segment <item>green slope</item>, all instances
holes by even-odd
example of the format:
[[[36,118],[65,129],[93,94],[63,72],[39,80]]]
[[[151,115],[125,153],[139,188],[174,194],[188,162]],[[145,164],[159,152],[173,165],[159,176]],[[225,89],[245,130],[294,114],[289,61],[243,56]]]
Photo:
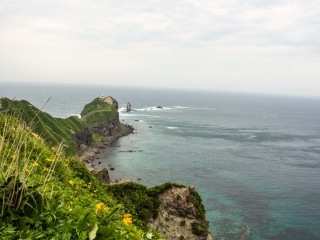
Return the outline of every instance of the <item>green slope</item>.
[[[81,113],[82,121],[86,123],[85,124],[89,126],[93,125],[97,125],[100,123],[104,122],[109,119],[113,117],[117,114],[118,106],[118,104],[116,100],[110,97],[106,98],[97,98],[85,106]],[[104,101],[109,98],[112,100],[113,104],[108,104],[108,103]]]
[[[65,119],[53,117],[49,114],[41,111],[28,102],[24,100],[19,101],[6,98],[1,98],[1,106],[0,111],[23,120],[32,131],[42,137],[49,146],[56,146],[63,141],[64,147],[64,151],[66,155],[72,155],[76,154],[77,145],[74,138],[74,133],[81,132],[86,127],[99,124],[113,117],[117,114],[117,109],[118,103],[113,98],[113,104],[109,104],[103,101],[106,98],[97,98],[85,106],[81,114],[83,116],[81,120],[75,115]]]

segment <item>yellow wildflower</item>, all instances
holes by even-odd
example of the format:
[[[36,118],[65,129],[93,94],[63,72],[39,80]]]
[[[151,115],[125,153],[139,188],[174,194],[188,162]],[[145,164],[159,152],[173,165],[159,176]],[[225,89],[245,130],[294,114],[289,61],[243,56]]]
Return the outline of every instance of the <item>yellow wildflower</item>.
[[[91,187],[91,185],[87,185],[87,188],[90,189]]]
[[[94,190],[94,194],[95,193],[99,190]]]
[[[98,212],[102,210],[105,205],[103,202],[100,202],[100,203],[96,205],[96,210],[95,211],[97,215],[98,213]]]
[[[65,164],[65,166],[68,166],[68,164]]]
[[[86,185],[88,184],[83,184],[84,187],[88,186]]]
[[[57,148],[53,147],[50,149],[54,151],[54,150]]]
[[[15,156],[16,155],[12,155],[11,158],[13,159]]]
[[[50,170],[47,168],[45,166],[43,170],[44,172]]]
[[[33,165],[33,166],[37,167],[39,165],[36,161]]]
[[[129,214],[125,214],[122,220],[125,225],[128,226],[132,223],[132,219],[131,216],[133,215]]]
[[[46,161],[51,162],[51,159],[47,158],[46,157]]]
[[[95,211],[97,215],[99,211],[106,211],[110,210],[110,208],[106,206],[103,202],[100,202],[100,203],[96,205],[96,210]]]
[[[123,218],[131,218],[132,216],[132,215],[128,213],[126,214],[125,214]]]
[[[27,172],[29,172],[31,171],[27,168],[26,167],[25,172],[29,173]]]
[[[69,180],[69,184],[72,185],[74,184],[73,180]]]

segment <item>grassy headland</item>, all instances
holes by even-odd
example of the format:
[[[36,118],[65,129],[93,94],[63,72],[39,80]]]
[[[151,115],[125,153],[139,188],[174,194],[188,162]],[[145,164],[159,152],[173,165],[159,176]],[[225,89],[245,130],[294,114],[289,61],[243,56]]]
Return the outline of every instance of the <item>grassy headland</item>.
[[[52,117],[50,114],[41,111],[25,100],[17,101],[6,98],[2,98],[1,101],[2,108],[0,110],[8,115],[16,117],[22,120],[28,128],[32,129],[32,131],[40,136],[50,145],[55,146],[62,142],[64,145],[63,151],[67,156],[71,156],[77,154],[77,145],[75,139],[74,134],[80,132],[87,127],[94,125],[98,125],[108,120],[117,114],[118,103],[113,98],[108,97],[113,100],[113,105],[103,101],[108,98],[97,98],[85,106],[81,114],[81,120],[76,116],[71,116],[65,119]],[[95,133],[94,136],[94,140],[97,141],[102,137]]]
[[[40,111],[26,101],[12,101],[2,97],[1,101],[0,128],[0,233],[1,239],[111,239],[161,239],[160,235],[156,232],[148,229],[144,223],[141,228],[141,222],[136,213],[132,213],[122,205],[106,187],[93,176],[79,159],[71,155],[76,151],[76,145],[73,136],[74,132],[80,131],[89,125],[84,121],[75,117],[64,119],[58,119]],[[84,118],[95,111],[97,102],[105,104],[97,98],[92,104],[87,106],[90,110],[84,113]],[[108,106],[109,110],[108,115],[115,112],[117,108]],[[97,124],[102,119],[99,113]]]
[[[83,118],[71,117],[65,119],[55,118],[39,110],[26,101],[13,101],[2,97],[0,104],[0,239],[67,239],[163,239],[159,233],[146,227],[149,219],[157,216],[160,202],[157,196],[171,187],[184,187],[181,185],[169,183],[149,189],[142,185],[135,183],[129,183],[110,185],[106,185],[99,182],[80,160],[75,155],[77,151],[76,134],[83,131],[93,131],[91,141],[87,144],[93,144],[104,136],[99,134],[100,129],[95,126],[106,127],[105,122],[110,123],[111,128],[106,132],[121,131],[117,109],[118,103],[113,99],[96,98],[91,103],[87,104],[81,114]],[[200,198],[199,205],[199,213],[204,214],[204,209]],[[94,133],[94,129],[99,131]]]

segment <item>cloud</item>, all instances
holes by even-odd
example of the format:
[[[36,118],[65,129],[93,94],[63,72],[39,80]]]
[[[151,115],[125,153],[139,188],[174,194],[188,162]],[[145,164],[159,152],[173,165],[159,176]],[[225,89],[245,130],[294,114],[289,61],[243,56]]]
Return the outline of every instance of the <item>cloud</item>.
[[[118,84],[133,84],[153,86],[170,86],[193,88],[227,89],[234,88],[241,90],[262,91],[269,85],[271,93],[275,89],[291,93],[292,89],[288,90],[289,83],[313,93],[320,90],[320,86],[316,84],[320,75],[319,64],[320,44],[318,40],[320,36],[320,9],[316,0],[305,1],[295,0],[268,1],[238,0],[224,1],[194,0],[160,1],[156,0],[146,1],[139,0],[77,1],[50,0],[46,1],[13,1],[0,2],[0,73],[3,80],[72,81],[113,82],[116,78]]]

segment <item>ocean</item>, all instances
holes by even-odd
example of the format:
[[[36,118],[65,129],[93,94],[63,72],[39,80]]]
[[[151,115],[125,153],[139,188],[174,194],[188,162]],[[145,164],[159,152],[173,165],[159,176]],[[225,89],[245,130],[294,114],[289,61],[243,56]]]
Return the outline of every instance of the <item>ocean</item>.
[[[195,187],[202,197],[206,209],[212,235],[218,239],[240,239],[244,231],[244,227],[248,226],[250,230],[245,239],[320,239],[320,99],[215,92],[117,87],[101,86],[1,83],[0,88],[0,97],[24,99],[40,108],[48,98],[52,97],[43,110],[56,117],[64,118],[74,114],[79,114],[85,105],[102,94],[114,97],[119,103],[119,110],[124,109],[128,101],[136,111],[128,113],[120,111],[120,120],[131,125],[136,129],[133,134],[120,139],[102,155],[96,164],[100,169],[110,164],[116,169],[110,172],[112,178],[130,180],[152,187],[169,181]],[[133,152],[120,152],[133,149]],[[162,105],[163,109],[155,108]]]

